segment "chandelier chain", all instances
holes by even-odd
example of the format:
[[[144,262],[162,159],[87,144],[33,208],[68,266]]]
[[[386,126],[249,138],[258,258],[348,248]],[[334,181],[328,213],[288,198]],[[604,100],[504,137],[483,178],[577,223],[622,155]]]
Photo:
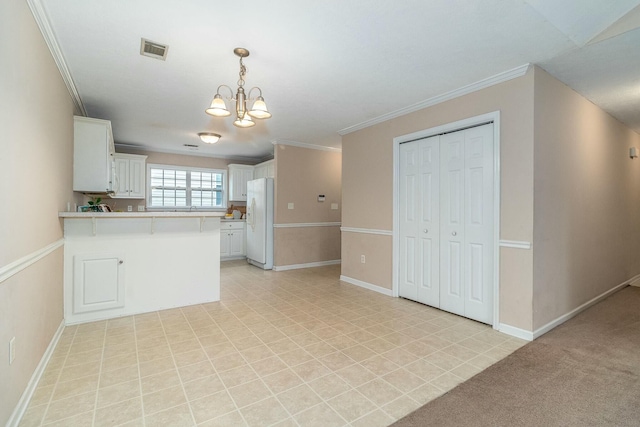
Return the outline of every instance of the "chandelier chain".
[[[237,81],[238,86],[243,87],[245,82],[244,78],[246,74],[246,66],[243,64],[242,57],[240,59],[240,65],[239,78],[238,83]]]

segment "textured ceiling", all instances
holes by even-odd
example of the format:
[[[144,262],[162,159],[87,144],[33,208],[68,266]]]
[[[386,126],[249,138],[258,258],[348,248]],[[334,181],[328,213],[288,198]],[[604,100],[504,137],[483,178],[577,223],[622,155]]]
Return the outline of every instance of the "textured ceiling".
[[[112,1],[60,0],[29,0],[42,7],[88,116],[112,120],[116,143],[142,146],[152,150],[222,157],[264,158],[273,152],[272,141],[285,140],[331,147],[340,147],[339,131],[530,62],[539,65],[634,129],[640,130],[640,81],[638,74],[640,59],[639,0],[538,0],[516,1],[494,0],[435,0],[367,1],[341,0],[220,1],[201,0],[179,1],[160,0]],[[232,49],[241,46],[252,52],[244,61],[247,68],[246,87],[260,86],[273,117],[249,129],[236,129],[231,118],[212,118],[204,113],[220,83],[235,87],[238,77],[238,60]],[[166,62],[140,56],[139,52],[142,37],[170,46]],[[211,146],[200,143],[196,134],[202,130],[222,134],[221,141]],[[197,152],[188,150],[183,144],[198,144]]]

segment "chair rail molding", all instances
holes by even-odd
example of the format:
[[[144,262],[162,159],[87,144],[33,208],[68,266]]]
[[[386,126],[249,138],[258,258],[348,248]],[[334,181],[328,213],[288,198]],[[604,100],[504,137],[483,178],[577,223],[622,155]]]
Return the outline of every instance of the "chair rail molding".
[[[64,239],[62,238],[58,240],[5,266],[0,268],[0,284],[14,275],[25,269],[64,245]]]
[[[366,234],[381,235],[392,236],[393,232],[391,230],[371,229],[364,228],[348,227],[341,227],[341,232],[346,232]]]
[[[297,228],[318,227],[334,227],[342,225],[340,222],[317,222],[315,223],[288,223],[274,224],[273,227],[276,228]]]

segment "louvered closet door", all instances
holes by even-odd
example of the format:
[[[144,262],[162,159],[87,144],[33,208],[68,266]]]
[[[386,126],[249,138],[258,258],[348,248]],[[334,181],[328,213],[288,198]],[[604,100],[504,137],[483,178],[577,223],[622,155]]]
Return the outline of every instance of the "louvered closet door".
[[[495,245],[493,231],[493,198],[494,174],[493,151],[493,123],[399,145],[400,147],[399,296],[407,298],[486,323],[493,323],[493,249]]]
[[[439,234],[439,136],[418,140],[400,145],[400,231],[400,248],[399,295],[416,301],[435,306],[439,306],[439,266],[438,262]]]

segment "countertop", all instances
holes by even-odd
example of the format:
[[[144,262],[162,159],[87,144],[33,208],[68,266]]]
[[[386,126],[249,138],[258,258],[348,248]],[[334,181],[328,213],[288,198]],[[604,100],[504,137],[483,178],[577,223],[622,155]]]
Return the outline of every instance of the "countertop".
[[[62,218],[124,218],[176,218],[192,217],[196,218],[211,217],[224,218],[224,212],[207,212],[203,211],[199,212],[195,211],[189,212],[183,212],[145,211],[143,212],[59,212],[59,217]]]

